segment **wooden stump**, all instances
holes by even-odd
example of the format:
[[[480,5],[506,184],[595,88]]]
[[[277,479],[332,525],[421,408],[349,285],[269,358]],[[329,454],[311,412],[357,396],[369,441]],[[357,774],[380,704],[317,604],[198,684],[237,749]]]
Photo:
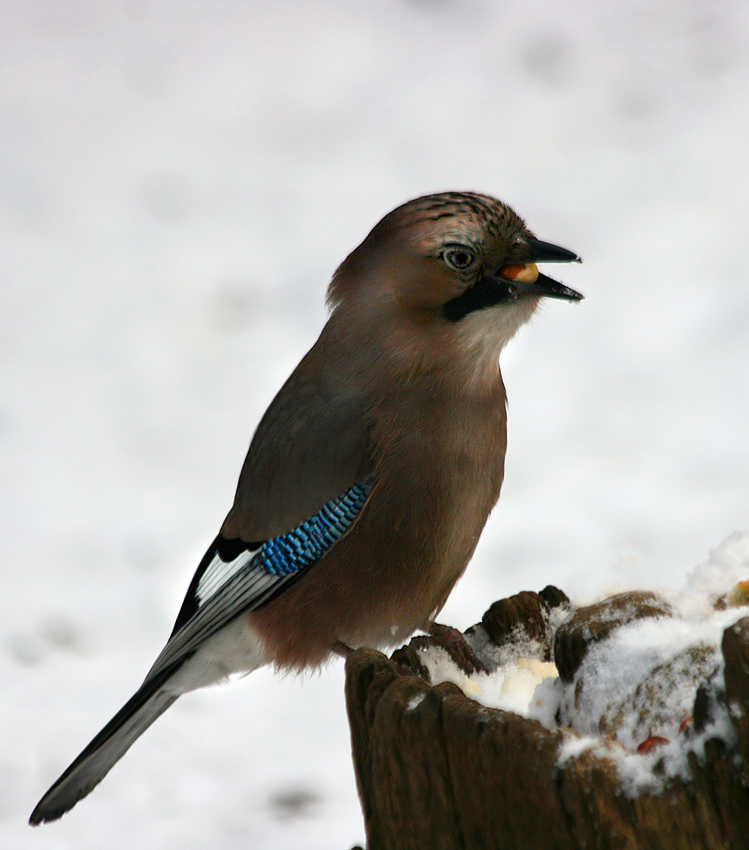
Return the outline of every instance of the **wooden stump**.
[[[484,707],[451,684],[430,685],[412,650],[399,650],[392,660],[373,650],[357,650],[346,660],[346,693],[356,775],[366,825],[368,850],[561,850],[584,847],[610,850],[699,850],[703,848],[749,848],[749,650],[749,621],[748,617],[725,630],[722,647],[725,663],[726,696],[739,745],[729,750],[721,739],[707,740],[704,759],[690,754],[691,777],[665,779],[657,793],[627,793],[621,786],[614,761],[598,748],[560,761],[560,749],[569,735],[518,715]],[[695,717],[706,710],[705,690],[700,690]]]

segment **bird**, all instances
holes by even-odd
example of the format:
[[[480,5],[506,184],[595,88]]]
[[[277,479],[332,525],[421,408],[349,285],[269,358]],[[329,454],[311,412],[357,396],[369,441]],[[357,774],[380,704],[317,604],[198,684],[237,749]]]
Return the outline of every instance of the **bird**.
[[[434,620],[470,560],[503,483],[506,446],[506,393],[499,365],[500,352],[546,297],[579,302],[584,296],[539,271],[537,262],[581,262],[576,253],[536,238],[512,208],[490,195],[451,191],[415,198],[387,214],[335,271],[326,294],[330,315],[319,337],[279,391],[258,424],[240,474],[233,505],[193,576],[169,639],[138,690],[46,792],[29,818],[32,826],[58,819],[91,792],[137,739],[182,694],[267,665],[292,672],[312,668],[358,647],[394,647],[417,631],[439,630]]]

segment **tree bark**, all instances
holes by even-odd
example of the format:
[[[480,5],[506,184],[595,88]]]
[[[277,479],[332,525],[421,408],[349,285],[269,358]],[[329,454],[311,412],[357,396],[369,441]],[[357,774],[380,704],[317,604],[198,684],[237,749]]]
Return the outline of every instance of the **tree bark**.
[[[749,759],[749,617],[726,630],[722,647],[725,660],[726,696],[739,745],[731,751],[717,738],[706,743],[704,758],[690,757],[691,777],[665,780],[659,793],[626,793],[619,783],[615,763],[596,749],[560,761],[560,747],[570,736],[525,717],[479,705],[451,684],[430,685],[412,650],[399,650],[392,660],[374,650],[357,650],[346,661],[346,694],[356,775],[366,825],[368,850],[593,850],[686,850],[749,849],[749,776],[744,773]]]

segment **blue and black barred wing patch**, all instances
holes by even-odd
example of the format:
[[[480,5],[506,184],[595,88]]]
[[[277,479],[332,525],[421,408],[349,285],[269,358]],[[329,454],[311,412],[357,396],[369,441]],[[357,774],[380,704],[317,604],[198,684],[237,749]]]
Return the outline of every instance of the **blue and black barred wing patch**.
[[[327,502],[317,513],[290,531],[263,542],[249,543],[217,537],[205,555],[192,580],[169,641],[147,676],[146,682],[166,668],[180,663],[195,652],[199,645],[241,614],[259,608],[301,576],[327,553],[348,531],[361,511],[374,486],[374,480],[369,478],[352,486],[341,496]]]
[[[328,502],[317,513],[291,531],[267,541],[260,548],[257,556],[264,570],[273,575],[286,576],[310,566],[322,557],[347,531],[360,512],[372,488],[372,478],[353,486],[342,496]]]

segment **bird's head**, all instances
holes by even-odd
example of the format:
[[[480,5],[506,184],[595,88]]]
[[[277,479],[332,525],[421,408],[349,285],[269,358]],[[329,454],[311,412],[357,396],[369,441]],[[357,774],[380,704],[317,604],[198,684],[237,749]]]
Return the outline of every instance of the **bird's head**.
[[[363,299],[391,305],[400,311],[426,321],[451,324],[477,325],[476,330],[497,328],[505,343],[532,314],[542,296],[579,302],[582,295],[538,271],[537,262],[580,262],[579,258],[570,251],[536,239],[520,217],[505,204],[489,196],[464,192],[449,192],[419,198],[402,205],[383,218],[336,272],[329,291],[329,301],[333,306]]]

